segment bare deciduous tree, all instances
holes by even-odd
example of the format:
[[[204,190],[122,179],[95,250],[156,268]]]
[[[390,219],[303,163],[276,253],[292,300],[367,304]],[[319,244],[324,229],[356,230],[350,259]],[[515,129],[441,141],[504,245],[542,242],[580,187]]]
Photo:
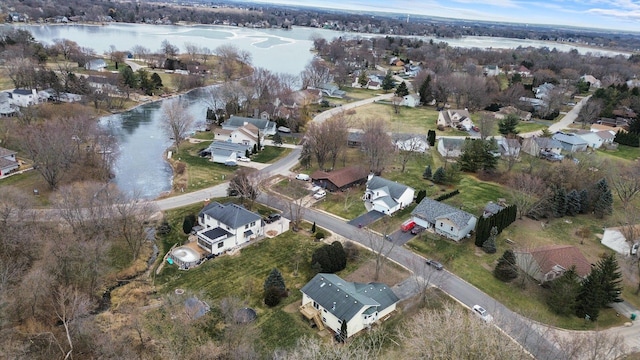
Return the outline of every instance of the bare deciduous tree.
[[[324,169],[327,161],[332,161],[332,168],[334,167],[339,154],[346,145],[347,139],[347,125],[343,115],[339,115],[321,123],[312,122],[309,126],[306,133],[306,141],[316,160],[320,169]]]
[[[236,190],[241,198],[244,206],[245,205],[250,211],[260,193],[260,186],[263,182],[263,178],[260,173],[256,171],[251,171],[254,169],[242,168],[237,170],[234,176],[229,183],[229,190]]]
[[[162,128],[169,137],[173,139],[176,149],[179,150],[180,143],[184,140],[191,129],[194,121],[193,117],[187,111],[180,101],[174,100],[175,101],[165,102],[162,108]]]
[[[306,66],[301,75],[302,85],[303,88],[314,87],[316,88],[322,85],[331,81],[331,76],[330,69],[325,64],[323,60],[315,58]]]
[[[547,190],[547,186],[541,178],[525,173],[519,173],[513,175],[509,182],[509,186],[513,189],[511,201],[517,208],[518,212],[518,216],[520,219],[531,212],[536,206],[540,204],[540,200],[544,197]]]
[[[583,129],[588,125],[593,124],[599,116],[602,108],[602,102],[597,99],[590,98],[582,107],[578,115],[578,121],[580,122]]]
[[[384,120],[377,118],[373,119],[368,119],[364,122],[363,127],[364,132],[362,136],[362,149],[368,160],[369,166],[369,170],[378,174],[383,171],[388,160],[393,153],[394,147],[392,140],[386,129],[386,124]]]

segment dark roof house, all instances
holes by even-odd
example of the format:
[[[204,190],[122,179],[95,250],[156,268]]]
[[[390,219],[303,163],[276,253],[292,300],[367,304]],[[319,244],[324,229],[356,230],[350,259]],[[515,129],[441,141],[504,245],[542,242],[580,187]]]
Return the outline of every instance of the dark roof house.
[[[311,174],[312,182],[330,191],[344,190],[352,186],[365,183],[367,181],[367,177],[369,173],[365,168],[358,166],[352,166],[329,172],[318,170]]]

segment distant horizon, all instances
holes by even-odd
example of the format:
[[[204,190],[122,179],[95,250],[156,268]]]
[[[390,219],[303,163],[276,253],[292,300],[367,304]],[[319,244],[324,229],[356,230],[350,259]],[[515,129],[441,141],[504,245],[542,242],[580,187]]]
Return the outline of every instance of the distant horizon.
[[[470,20],[507,23],[525,25],[562,26],[613,31],[622,31],[636,33],[640,32],[640,4],[629,1],[609,0],[549,0],[545,1],[513,0],[453,0],[449,1],[439,0],[426,0],[418,2],[413,0],[309,0],[302,4],[298,1],[292,0],[244,0],[257,3],[274,4],[351,11],[366,11],[409,15],[409,21],[412,14],[416,15],[458,20]]]

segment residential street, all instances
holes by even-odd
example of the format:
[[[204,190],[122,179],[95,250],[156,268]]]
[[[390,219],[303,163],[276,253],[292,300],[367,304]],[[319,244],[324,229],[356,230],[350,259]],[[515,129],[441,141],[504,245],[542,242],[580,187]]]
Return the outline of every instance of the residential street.
[[[557,132],[567,128],[577,119],[579,114],[582,107],[589,99],[592,96],[590,95],[583,98],[566,114],[562,119],[555,123],[554,123],[547,128],[552,133]],[[518,134],[521,136],[524,137],[539,136],[542,132],[541,130]]]

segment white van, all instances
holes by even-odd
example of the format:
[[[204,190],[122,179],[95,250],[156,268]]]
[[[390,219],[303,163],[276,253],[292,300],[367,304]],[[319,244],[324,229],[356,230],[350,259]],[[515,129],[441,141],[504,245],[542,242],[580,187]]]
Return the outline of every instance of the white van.
[[[310,179],[310,176],[306,174],[297,174],[295,178],[298,180],[307,181],[311,180]]]

